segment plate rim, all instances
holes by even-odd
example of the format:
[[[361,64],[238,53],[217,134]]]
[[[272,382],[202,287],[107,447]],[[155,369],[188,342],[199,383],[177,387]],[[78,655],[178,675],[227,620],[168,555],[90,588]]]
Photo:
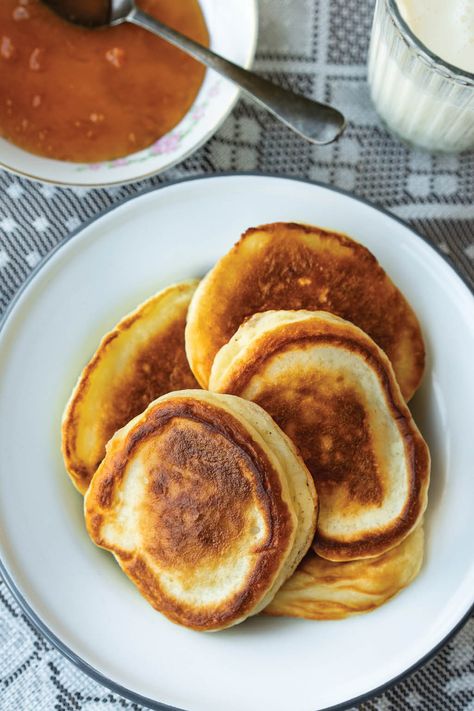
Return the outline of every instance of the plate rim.
[[[184,183],[232,177],[253,177],[291,181],[325,189],[362,203],[379,212],[405,227],[429,246],[449,266],[474,298],[474,288],[460,271],[449,256],[405,220],[365,198],[331,184],[301,177],[255,171],[224,171],[217,174],[198,174],[168,180],[158,185],[145,188],[134,195],[125,197],[115,204],[103,209],[62,239],[41,261],[30,273],[14,295],[0,320],[0,333],[1,333],[23,294],[39,273],[59,250],[94,223],[109,213],[142,196]],[[25,599],[3,563],[0,550],[0,574],[9,590],[30,622],[52,645],[81,671],[110,690],[133,702],[155,711],[190,711],[148,698],[123,686],[102,674],[78,655],[51,631]],[[346,701],[324,708],[319,711],[342,711],[354,705],[368,700],[382,693],[420,669],[441,650],[466,623],[474,612],[474,600],[470,607],[450,631],[429,651],[413,664],[406,669],[377,687]]]

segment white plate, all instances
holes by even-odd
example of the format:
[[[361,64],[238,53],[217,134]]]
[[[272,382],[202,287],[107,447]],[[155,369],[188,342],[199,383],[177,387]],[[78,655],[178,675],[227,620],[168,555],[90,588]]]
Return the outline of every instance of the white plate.
[[[150,147],[117,160],[92,163],[78,163],[54,160],[34,155],[0,137],[0,165],[7,170],[30,178],[61,185],[77,185],[93,187],[125,183],[145,178],[168,169],[186,158],[211,137],[224,121],[237,101],[239,90],[235,85],[222,78],[213,71],[208,70],[200,90],[192,106],[179,124]],[[256,47],[258,18],[256,0],[199,0],[209,29],[211,50],[244,67],[252,66]]]
[[[314,711],[356,698],[394,679],[432,652],[470,610],[474,600],[474,498],[472,409],[474,400],[474,306],[470,291],[443,258],[404,224],[365,203],[323,186],[273,177],[236,175],[186,181],[135,198],[96,220],[60,248],[35,274],[8,314],[0,334],[0,485],[1,557],[11,585],[65,654],[85,662],[103,682],[136,700],[162,709],[161,703],[192,711]],[[197,633],[176,626],[154,611],[141,597],[110,556],[92,545],[83,527],[82,500],[65,475],[59,448],[60,414],[77,375],[104,332],[137,303],[170,282],[203,274],[234,242],[246,227],[274,220],[304,221],[348,232],[371,249],[414,306],[423,327],[429,354],[425,382],[413,402],[414,415],[431,447],[433,464],[428,515],[426,559],[417,581],[376,612],[344,621],[324,622],[265,618],[253,619],[229,631],[213,634]]]

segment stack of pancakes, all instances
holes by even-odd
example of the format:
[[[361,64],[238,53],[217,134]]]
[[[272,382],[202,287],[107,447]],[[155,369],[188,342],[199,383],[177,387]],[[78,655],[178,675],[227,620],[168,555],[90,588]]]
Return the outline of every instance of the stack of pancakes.
[[[193,281],[168,287],[121,321],[104,339],[79,379],[63,416],[63,456],[73,483],[85,496],[86,527],[94,543],[111,551],[121,567],[149,602],[173,621],[198,630],[221,630],[259,612],[317,619],[336,619],[376,608],[412,581],[419,571],[423,557],[422,517],[427,503],[430,463],[428,450],[406,404],[421,382],[424,368],[424,346],[419,323],[409,304],[368,250],[345,235],[305,225],[278,223],[250,229],[199,284]]]

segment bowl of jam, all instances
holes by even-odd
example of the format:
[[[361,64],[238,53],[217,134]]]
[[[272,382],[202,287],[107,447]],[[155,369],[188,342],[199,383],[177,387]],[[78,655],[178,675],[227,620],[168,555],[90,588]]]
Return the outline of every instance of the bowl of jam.
[[[127,24],[96,29],[75,26],[56,15],[40,0],[3,0],[0,4],[0,165],[7,170],[38,180],[66,185],[99,186],[129,182],[162,172],[190,155],[214,133],[229,113],[239,96],[237,88],[178,49],[139,27]],[[224,3],[206,0],[136,0],[140,8],[179,31],[240,65],[250,67],[254,57],[257,29],[256,0],[228,0]]]

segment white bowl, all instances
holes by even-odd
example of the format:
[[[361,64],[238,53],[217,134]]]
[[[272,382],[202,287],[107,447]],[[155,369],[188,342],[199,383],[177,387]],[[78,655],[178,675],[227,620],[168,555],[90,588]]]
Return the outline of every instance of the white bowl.
[[[224,121],[237,101],[239,90],[235,85],[219,76],[213,70],[208,70],[200,90],[191,108],[178,125],[148,148],[116,160],[93,163],[78,163],[54,160],[34,155],[0,138],[0,166],[11,172],[36,180],[61,185],[96,187],[125,183],[145,178],[164,171],[188,157],[211,137]],[[210,46],[212,50],[237,64],[249,68],[253,61],[256,47],[258,20],[256,0],[200,0],[210,35]]]
[[[61,650],[94,677],[132,699],[158,709],[163,703],[190,711],[313,711],[354,700],[397,678],[432,653],[467,615],[474,601],[474,498],[472,408],[474,400],[474,301],[468,289],[444,259],[406,225],[370,205],[327,187],[281,178],[233,175],[181,182],[138,197],[99,218],[57,249],[35,274],[9,311],[0,334],[0,569],[29,616]],[[73,383],[101,337],[125,313],[167,283],[203,274],[234,242],[246,227],[276,220],[303,221],[346,231],[368,246],[408,298],[419,316],[426,340],[428,359],[424,383],[410,405],[431,449],[433,464],[426,524],[426,557],[418,579],[390,602],[371,613],[341,621],[319,622],[280,618],[254,618],[228,631],[208,635],[180,628],[152,609],[121,571],[111,556],[93,546],[84,529],[82,500],[65,473],[60,452],[60,417]]]

